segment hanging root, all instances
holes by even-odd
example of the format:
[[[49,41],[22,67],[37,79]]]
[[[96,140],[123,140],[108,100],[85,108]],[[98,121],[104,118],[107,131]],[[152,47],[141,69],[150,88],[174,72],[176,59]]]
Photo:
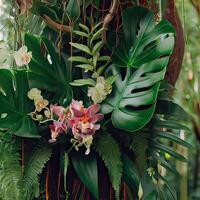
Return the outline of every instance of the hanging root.
[[[119,3],[119,0],[112,0],[112,4],[109,10],[109,12],[105,17],[103,21],[103,26],[102,39],[105,43],[106,41],[106,34],[108,29],[109,23],[110,23],[117,12]]]
[[[58,23],[53,20],[48,16],[47,15],[43,15],[42,17],[46,24],[50,27],[57,30],[58,31],[67,32],[71,32],[72,30],[72,26],[63,25]]]

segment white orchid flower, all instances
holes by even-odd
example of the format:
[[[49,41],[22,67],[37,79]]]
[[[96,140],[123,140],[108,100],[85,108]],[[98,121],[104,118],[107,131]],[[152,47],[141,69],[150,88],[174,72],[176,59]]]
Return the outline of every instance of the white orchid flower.
[[[19,66],[28,65],[31,60],[32,56],[32,52],[28,52],[27,46],[22,46],[18,51],[13,54],[15,61],[18,67]]]

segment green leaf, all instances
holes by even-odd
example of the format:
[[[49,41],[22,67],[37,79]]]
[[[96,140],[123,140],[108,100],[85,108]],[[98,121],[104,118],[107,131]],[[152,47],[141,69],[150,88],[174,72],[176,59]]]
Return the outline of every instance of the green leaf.
[[[14,134],[21,137],[27,137],[36,138],[40,137],[38,131],[34,122],[28,114],[32,111],[33,107],[33,102],[28,99],[27,94],[29,90],[27,75],[27,72],[23,70],[11,72],[10,70],[4,69],[0,69],[0,89],[1,87],[0,94],[0,114],[5,113],[5,117],[1,117],[0,120],[0,128],[4,128],[9,130],[8,131],[9,133]]]
[[[74,80],[74,82],[71,82],[70,85],[75,86],[83,86],[87,85],[94,86],[96,85],[95,81],[92,79],[77,79],[79,80]]]
[[[173,173],[178,177],[180,177],[180,175],[174,166],[173,166],[162,157],[157,155],[158,154],[154,154],[152,155],[153,159],[155,159],[160,164],[164,167],[169,170]]]
[[[79,31],[73,31],[74,34],[84,37],[89,38],[89,35],[87,33]]]
[[[121,182],[122,172],[123,171],[122,167],[121,154],[120,149],[118,143],[114,140],[110,134],[106,133],[102,134],[96,139],[95,148],[103,160],[107,169],[108,169],[108,173],[110,178],[111,183],[115,192],[116,198],[119,199],[119,195]]]
[[[157,150],[162,151],[162,152],[170,154],[172,156],[178,160],[185,162],[187,162],[187,159],[185,157],[178,153],[173,149],[163,144],[159,144],[159,143],[152,142],[151,144],[151,148],[153,148]]]
[[[172,25],[166,20],[162,20],[159,24],[155,24],[154,16],[153,12],[152,12],[147,9],[143,7],[130,7],[125,10],[123,14],[122,19],[124,33],[124,37],[121,42],[120,46],[115,49],[114,56],[113,58],[115,63],[116,63],[121,67],[125,66],[129,66],[134,68],[138,68],[143,64],[154,60],[162,56],[166,56],[172,53],[174,44],[174,36],[172,35],[175,31]],[[130,19],[134,19],[134,22],[130,20]]]
[[[0,199],[9,200],[23,200],[27,199],[25,196],[24,191],[24,187],[22,177],[22,167],[20,163],[20,154],[19,156],[20,149],[15,141],[15,143],[9,143],[4,141],[2,142],[1,140],[0,145],[0,180],[1,184],[0,189]]]
[[[101,28],[95,33],[94,33],[93,37],[91,39],[90,44],[91,44],[97,39],[101,38],[101,34],[104,29],[105,28]]]
[[[167,180],[159,174],[156,174],[158,178],[162,180],[165,184],[165,185],[170,193],[171,197],[170,195],[170,200],[177,200],[177,193],[175,189],[171,187]]]
[[[190,120],[191,118],[191,117],[181,106],[177,104],[172,101],[164,100],[158,100],[156,108],[156,111],[155,112],[159,114],[164,114],[172,117],[172,116],[179,120]]]
[[[90,55],[92,55],[92,53],[89,48],[85,45],[82,44],[69,42],[71,46],[76,48]]]
[[[67,6],[66,10],[68,14],[71,21],[75,21],[80,15],[80,5],[79,0],[69,0]]]
[[[151,136],[153,137],[160,138],[164,138],[177,143],[178,144],[184,146],[188,148],[192,148],[192,145],[189,143],[181,139],[172,133],[168,132],[154,131],[156,133]]]
[[[156,118],[153,120],[153,124],[154,128],[160,129],[158,128],[164,128],[178,130],[184,130],[188,132],[191,132],[191,129],[190,129],[186,126],[182,124],[179,122],[173,121],[175,120],[169,120],[171,119],[164,120]]]
[[[64,190],[66,194],[66,200],[68,195],[67,186],[67,182],[68,178],[67,175],[68,167],[70,163],[69,162],[69,157],[67,153],[65,152],[64,152],[60,159],[62,171],[64,179]]]
[[[123,178],[124,180],[129,186],[133,190],[137,193],[139,188],[140,180],[139,173],[134,163],[126,154],[122,154],[123,168]]]
[[[30,154],[29,154],[28,158],[25,163],[25,170],[24,178],[23,178],[26,188],[27,193],[30,195],[29,192],[30,192],[32,187],[36,184],[39,184],[39,176],[42,172],[46,164],[50,158],[52,154],[52,151],[50,147],[43,145],[39,145],[38,147],[34,148]]]
[[[77,56],[73,56],[68,59],[68,60],[72,62],[78,62],[86,64],[92,65],[92,62],[91,62],[87,59],[85,57]]]
[[[93,71],[94,69],[94,67],[92,65],[88,64],[78,64],[80,65],[75,65],[75,67],[81,68],[85,70],[86,71]]]
[[[86,155],[82,155],[74,154],[71,158],[74,169],[80,179],[83,183],[88,189],[91,193],[96,199],[99,199],[99,195],[98,180],[98,174],[97,163],[96,158],[90,155],[84,156]]]
[[[79,23],[79,25],[82,29],[88,33],[90,33],[90,30],[86,25]]]
[[[169,56],[172,52],[174,44],[174,36],[169,36],[174,30],[170,23],[166,21],[161,21],[159,25],[155,25],[154,16],[152,12],[145,8],[141,7],[136,7],[132,8],[129,8],[124,11],[123,18],[124,42],[122,39],[121,45],[115,49],[113,60],[114,58],[115,65],[111,65],[107,70],[106,74],[109,76],[113,75],[117,77],[115,82],[113,85],[113,92],[106,100],[102,108],[102,112],[106,113],[113,112],[111,117],[113,125],[117,128],[132,132],[143,128],[151,119],[155,110],[156,102],[160,85],[160,81],[164,79],[167,64],[169,60]],[[134,21],[129,20],[134,18]]]
[[[29,82],[31,86],[37,88],[46,90],[53,93],[54,97],[53,101],[63,104],[64,100],[68,105],[71,101],[72,97],[72,90],[69,84],[71,80],[70,64],[60,55],[56,52],[55,48],[51,42],[46,38],[41,38],[26,33],[25,38],[25,43],[29,51],[32,51],[33,58],[29,64]],[[41,48],[42,44],[45,51],[42,52]],[[49,55],[52,63],[49,62],[48,57]]]
[[[107,61],[111,59],[110,56],[100,56],[99,58],[98,56],[98,61]]]
[[[95,25],[93,28],[94,31],[99,28],[100,25],[103,25],[103,22],[102,21],[96,24]]]
[[[111,76],[107,78],[105,82],[106,82],[107,85],[112,85],[114,82],[116,78],[115,76]]]
[[[98,53],[101,49],[103,47],[104,43],[103,41],[101,41],[97,42],[94,46],[92,51],[92,55],[94,55]]]
[[[145,126],[151,119],[155,109],[155,105],[160,83],[158,82],[164,78],[165,70],[166,65],[168,61],[168,57],[166,58],[161,58],[155,61],[149,62],[148,64],[142,65],[139,69],[132,73],[129,67],[127,69],[124,80],[122,77],[122,73],[120,69],[113,65],[107,70],[107,76],[111,75],[116,77],[116,81],[113,85],[113,95],[107,98],[105,102],[102,106],[102,112],[106,113],[112,111],[112,115],[111,117],[113,125],[118,128],[128,131],[135,131]]]

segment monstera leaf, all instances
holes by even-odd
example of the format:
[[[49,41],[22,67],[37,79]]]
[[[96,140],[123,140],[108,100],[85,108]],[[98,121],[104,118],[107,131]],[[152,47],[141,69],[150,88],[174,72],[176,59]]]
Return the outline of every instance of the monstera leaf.
[[[67,104],[71,102],[72,96],[72,91],[69,83],[71,79],[70,65],[63,59],[62,55],[60,55],[56,52],[55,48],[51,42],[46,38],[41,39],[33,35],[26,34],[25,38],[25,42],[27,46],[29,51],[32,51],[33,58],[29,64],[29,70],[30,68],[29,74],[30,86],[35,87],[40,89],[44,89],[53,93],[53,97],[55,102],[59,102],[61,104]]]
[[[28,114],[32,111],[33,107],[27,96],[27,92],[29,91],[27,76],[27,72],[23,70],[21,71],[14,71],[13,74],[10,70],[4,69],[0,69],[0,128],[2,128],[7,129],[9,133],[14,134],[21,137],[30,137],[34,138],[39,137],[41,136],[38,134],[36,126],[34,122]]]
[[[155,24],[153,13],[145,8],[139,7],[135,7],[126,9],[123,14],[123,25],[124,35],[121,44],[114,51],[113,59],[115,64],[110,66],[106,73],[109,75],[115,75],[116,80],[113,86],[113,91],[102,106],[102,112],[107,113],[113,112],[111,117],[113,125],[117,128],[132,132],[142,128],[148,123],[154,113],[156,101],[159,89],[160,82],[164,77],[167,65],[169,60],[169,56],[172,52],[174,44],[174,35],[173,37],[174,30],[170,23],[165,20],[156,25]]]

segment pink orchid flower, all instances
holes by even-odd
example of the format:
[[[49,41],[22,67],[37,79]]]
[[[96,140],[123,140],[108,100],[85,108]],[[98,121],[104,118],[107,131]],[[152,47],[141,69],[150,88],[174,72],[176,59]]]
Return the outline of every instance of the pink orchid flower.
[[[79,122],[86,123],[91,123],[95,124],[97,122],[102,120],[104,116],[103,114],[99,113],[98,113],[100,109],[100,105],[98,104],[94,104],[89,107],[90,108],[85,108],[82,106],[79,105],[81,104],[77,101],[73,100],[72,105],[71,103],[70,107],[72,114],[72,118],[68,120],[69,124],[69,125],[72,129],[74,125],[75,124]]]
[[[55,105],[51,105],[50,109],[52,113],[59,117],[59,120],[63,121],[65,118],[65,113],[66,109],[64,107]]]
[[[65,108],[61,106],[53,105],[52,104],[50,109],[52,114],[54,114],[58,117],[57,121],[54,121],[52,125],[49,126],[49,127],[51,131],[51,140],[50,138],[49,142],[52,143],[56,142],[56,138],[60,135],[59,134],[63,133],[67,131],[67,123],[68,125],[67,118],[67,113]]]
[[[84,108],[82,102],[80,102],[73,100],[70,106],[71,116],[71,118],[69,118],[68,123],[71,129],[74,136],[74,139],[70,140],[72,141],[77,151],[80,146],[85,145],[86,149],[86,154],[89,154],[91,143],[92,145],[93,136],[95,133],[95,131],[100,129],[100,125],[99,124],[95,124],[103,119],[104,115],[100,113],[98,113],[100,109],[100,105],[98,104],[94,104],[92,105],[88,108]]]
[[[67,125],[65,123],[58,121],[54,121],[53,124],[52,124],[49,126],[51,131],[51,140],[50,138],[49,142],[52,143],[56,142],[56,139],[60,133],[64,133],[67,129]]]

